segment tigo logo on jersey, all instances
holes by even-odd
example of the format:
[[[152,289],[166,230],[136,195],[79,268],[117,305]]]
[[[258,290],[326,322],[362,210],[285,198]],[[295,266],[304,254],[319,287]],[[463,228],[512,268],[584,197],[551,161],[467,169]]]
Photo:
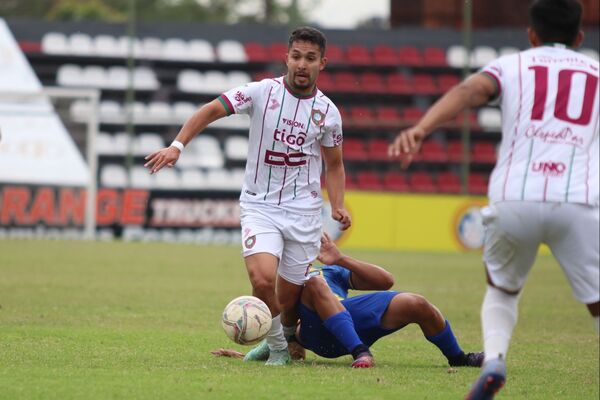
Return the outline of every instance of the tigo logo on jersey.
[[[532,163],[532,172],[541,172],[544,176],[549,177],[558,177],[563,176],[567,168],[565,164],[561,162],[546,161],[542,162],[536,162]]]
[[[273,136],[275,141],[279,141],[287,144],[292,146],[294,145],[301,146],[305,143],[307,135],[305,132],[298,132],[297,136],[296,134],[287,134],[286,130],[285,128],[281,130],[276,128]]]

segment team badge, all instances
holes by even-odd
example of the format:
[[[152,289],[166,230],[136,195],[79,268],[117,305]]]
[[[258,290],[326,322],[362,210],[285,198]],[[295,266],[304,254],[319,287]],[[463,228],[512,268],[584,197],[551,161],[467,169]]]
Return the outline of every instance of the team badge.
[[[244,244],[247,249],[252,249],[256,242],[256,237],[255,235],[250,237],[245,240]]]
[[[312,121],[315,125],[320,127],[324,125],[325,121],[325,114],[319,110],[317,109],[313,109],[311,115],[311,119]]]

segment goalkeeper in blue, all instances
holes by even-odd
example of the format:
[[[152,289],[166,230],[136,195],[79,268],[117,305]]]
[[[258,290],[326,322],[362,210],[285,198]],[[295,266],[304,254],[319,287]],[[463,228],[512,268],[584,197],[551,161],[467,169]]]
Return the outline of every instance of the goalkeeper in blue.
[[[483,353],[465,353],[461,348],[448,322],[437,308],[422,296],[415,294],[387,290],[394,285],[393,276],[383,268],[348,256],[342,253],[328,236],[324,234],[318,259],[324,265],[313,270],[303,289],[298,307],[299,321],[296,332],[295,340],[302,348],[309,349],[321,357],[334,358],[349,354],[349,350],[361,345],[369,347],[379,339],[395,332],[412,323],[418,324],[426,339],[438,347],[447,359],[450,366],[461,366],[480,367],[484,357]],[[246,355],[245,360],[259,360],[268,358],[268,347],[262,342]],[[377,292],[348,297],[349,289],[360,290],[377,290]],[[355,331],[338,332],[349,318],[353,321]],[[290,347],[293,358],[303,358],[303,353],[293,342]],[[361,367],[371,367],[375,364],[372,358],[365,361],[371,364]],[[331,332],[341,333],[334,336]]]

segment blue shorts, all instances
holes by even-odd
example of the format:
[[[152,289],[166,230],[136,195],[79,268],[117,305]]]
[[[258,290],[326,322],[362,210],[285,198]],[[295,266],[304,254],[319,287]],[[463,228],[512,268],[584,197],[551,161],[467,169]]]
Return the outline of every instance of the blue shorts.
[[[391,301],[400,292],[390,291],[381,291],[348,298],[341,301],[352,317],[356,331],[359,337],[366,346],[370,346],[379,339],[400,329],[386,329],[381,326],[381,320]],[[299,303],[298,310],[301,323],[300,332],[300,342],[304,347],[325,358],[334,358],[349,354],[345,348],[327,329],[316,312]]]

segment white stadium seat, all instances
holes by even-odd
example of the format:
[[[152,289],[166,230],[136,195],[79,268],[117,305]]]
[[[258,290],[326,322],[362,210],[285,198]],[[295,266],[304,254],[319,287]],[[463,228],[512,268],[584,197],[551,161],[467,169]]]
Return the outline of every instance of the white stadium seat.
[[[59,67],[57,73],[56,81],[58,85],[63,86],[78,86],[82,81],[82,74],[81,67],[77,65],[71,64],[64,64]]]
[[[229,84],[229,80],[226,74],[221,71],[211,70],[205,72],[204,77],[204,84],[199,93],[214,94],[220,94],[230,89]]]
[[[130,172],[130,178],[131,186],[135,188],[150,189],[154,187],[155,183],[154,179],[156,175],[152,175],[148,169],[142,166],[132,166]]]
[[[118,155],[123,155],[127,154],[132,146],[130,139],[130,135],[126,132],[117,132],[113,137],[113,154]]]
[[[166,40],[163,44],[161,58],[165,60],[189,60],[190,58],[189,52],[187,44],[184,40],[180,39],[171,38]]]
[[[93,38],[93,51],[94,55],[102,57],[119,57],[118,45],[117,40],[114,36],[108,35],[98,35]]]
[[[104,132],[99,132],[96,138],[96,153],[100,155],[108,155],[113,154],[114,148],[113,136],[111,134]]]
[[[101,122],[115,123],[119,123],[123,121],[123,112],[120,103],[113,101],[101,101],[99,108],[99,114]]]
[[[153,37],[148,37],[141,40],[141,51],[142,53],[141,57],[148,59],[160,59],[162,55],[162,51],[163,43],[161,39]]]
[[[155,72],[151,69],[147,67],[137,67],[134,71],[134,77],[133,75],[134,83],[134,88],[137,90],[155,90],[159,88],[160,84],[156,77]]]
[[[498,57],[498,54],[495,49],[489,46],[477,46],[473,51],[471,58],[471,66],[478,68],[480,68],[486,65]]]
[[[135,155],[145,156],[164,147],[164,142],[162,138],[159,134],[155,133],[141,133],[135,138],[134,145],[134,149],[133,151]]]
[[[200,62],[207,62],[207,63],[215,61],[215,53],[213,47],[211,43],[205,40],[199,39],[195,39],[188,42],[188,55],[190,60]]]
[[[180,188],[180,179],[179,174],[177,170],[166,167],[154,175],[154,187],[160,189],[167,189],[171,190]]]
[[[127,172],[123,166],[116,164],[109,164],[102,167],[100,174],[100,182],[102,186],[107,187],[115,187],[119,188],[126,187],[128,184]]]
[[[173,106],[173,114],[174,122],[178,124],[185,122],[193,113],[197,111],[198,107],[191,103],[187,102],[176,102]]]
[[[249,146],[248,139],[246,136],[231,136],[226,140],[225,145],[225,155],[227,159],[234,160],[246,160],[247,158]]]
[[[205,174],[202,170],[195,168],[188,169],[183,169],[180,174],[180,183],[182,189],[193,190],[203,189],[206,185],[206,178]]]
[[[250,76],[247,72],[241,71],[232,71],[227,74],[228,80],[228,87],[231,88],[242,86],[252,81],[251,77]]]
[[[123,66],[112,66],[108,68],[107,75],[107,88],[116,89],[126,89],[128,85],[128,81],[129,77],[127,68]]]
[[[204,88],[204,75],[198,71],[186,69],[179,72],[177,79],[177,89],[183,92],[190,93],[197,93],[201,92]]]
[[[171,123],[173,119],[172,114],[172,110],[169,104],[164,102],[150,102],[147,107],[147,114],[146,119],[148,122],[160,124],[167,124]]]
[[[57,32],[49,32],[43,35],[41,44],[42,52],[48,54],[67,54],[69,50],[68,49],[68,42],[67,38],[63,33]]]
[[[116,49],[120,57],[127,57],[130,51],[129,48],[130,38],[127,36],[122,36],[117,39],[117,45]],[[133,53],[134,57],[140,57],[142,54],[142,48],[141,44],[139,40],[133,37]]]
[[[500,131],[502,126],[501,119],[501,113],[499,109],[495,108],[488,107],[486,108],[482,108],[478,113],[478,123],[484,130],[489,131]]]
[[[100,66],[95,66],[87,66],[83,68],[81,77],[82,81],[81,86],[101,88],[105,88],[108,83],[106,70]]]
[[[71,105],[69,111],[70,117],[76,122],[87,122],[91,113],[91,106],[88,100],[75,100]]]
[[[227,63],[247,63],[247,56],[245,52],[244,46],[239,42],[235,40],[225,40],[218,43],[216,51],[219,61]]]
[[[68,40],[68,49],[69,53],[75,55],[90,56],[94,53],[91,36],[81,33],[75,33],[70,36]]]
[[[468,57],[467,52],[464,46],[460,45],[453,45],[448,48],[446,54],[447,62],[450,67],[457,68],[463,68],[469,61]]]

